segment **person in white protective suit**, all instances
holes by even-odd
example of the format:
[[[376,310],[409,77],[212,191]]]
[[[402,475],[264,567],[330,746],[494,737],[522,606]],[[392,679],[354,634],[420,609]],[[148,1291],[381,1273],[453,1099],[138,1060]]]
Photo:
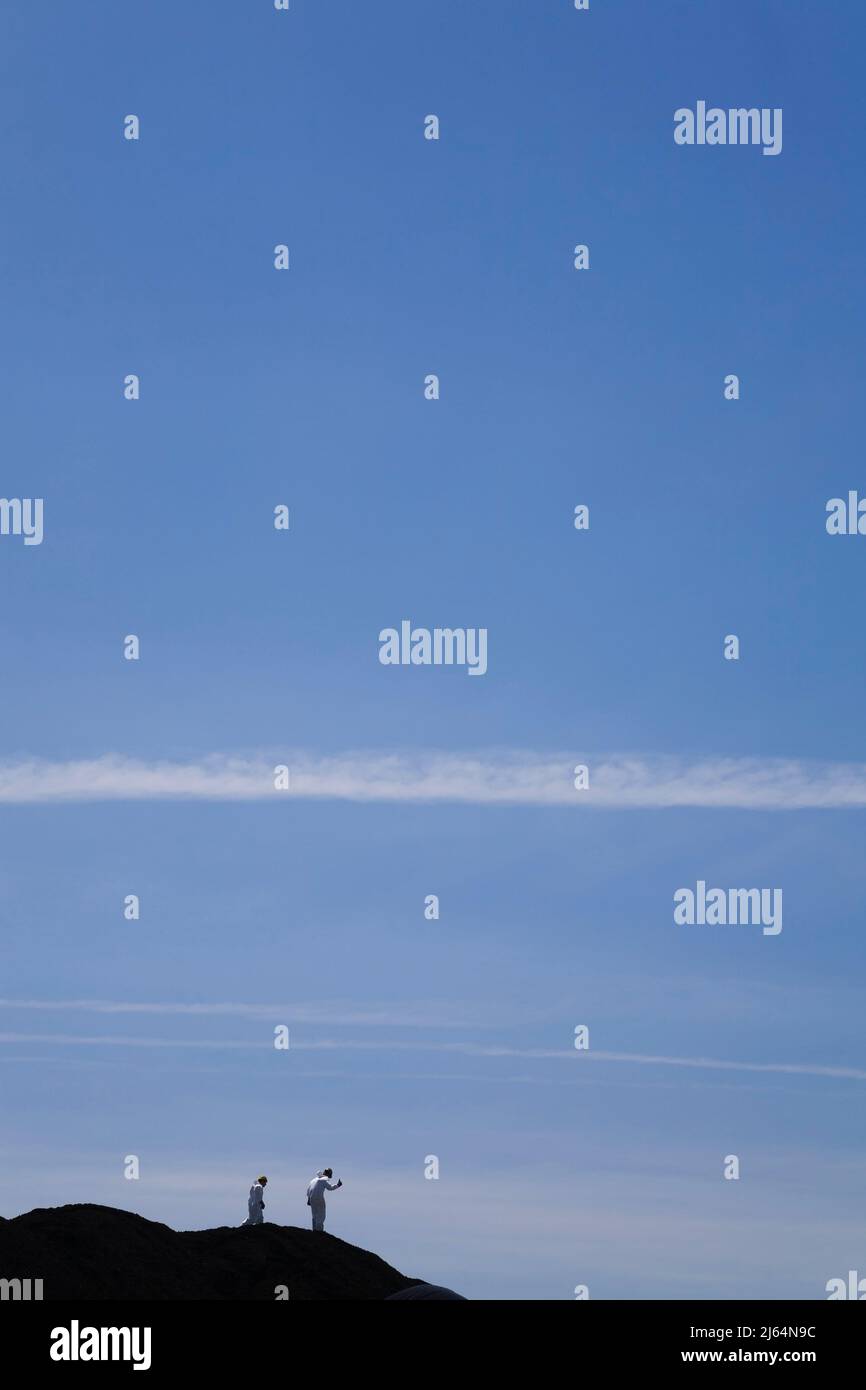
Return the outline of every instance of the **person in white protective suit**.
[[[312,1230],[317,1231],[323,1231],[325,1218],[326,1208],[324,1193],[328,1191],[335,1191],[344,1185],[340,1179],[335,1185],[330,1181],[334,1171],[330,1168],[318,1172],[316,1176],[309,1184],[307,1190],[307,1204],[311,1208],[312,1222]]]
[[[248,1216],[243,1225],[248,1226],[263,1224],[263,1212],[265,1204],[263,1198],[263,1190],[269,1180],[263,1175],[258,1177],[250,1189],[248,1201]]]

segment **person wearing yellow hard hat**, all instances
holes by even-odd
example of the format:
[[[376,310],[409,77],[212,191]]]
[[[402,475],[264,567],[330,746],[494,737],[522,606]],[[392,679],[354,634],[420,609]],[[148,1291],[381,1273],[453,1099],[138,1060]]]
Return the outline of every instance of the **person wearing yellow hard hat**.
[[[263,1212],[265,1204],[263,1198],[263,1190],[269,1179],[261,1174],[250,1188],[248,1202],[248,1216],[243,1225],[248,1226],[263,1224]]]

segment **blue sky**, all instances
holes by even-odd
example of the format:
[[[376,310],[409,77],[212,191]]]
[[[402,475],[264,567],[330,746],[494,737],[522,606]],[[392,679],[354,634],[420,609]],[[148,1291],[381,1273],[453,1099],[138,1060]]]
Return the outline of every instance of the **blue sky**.
[[[329,1228],[413,1273],[481,1298],[654,1297],[821,1297],[827,1280],[864,1265],[863,970],[864,643],[858,616],[866,539],[826,535],[826,500],[863,486],[861,11],[855,4],[685,3],[456,0],[294,0],[287,14],[263,0],[121,7],[97,0],[82,11],[51,2],[4,16],[2,104],[7,212],[2,233],[4,497],[44,497],[44,544],[0,536],[3,609],[0,813],[2,1211],[97,1199],[185,1227],[240,1222],[251,1177],[268,1171],[272,1219],[303,1224],[305,1181],[328,1162],[347,1184],[331,1202]],[[489,630],[488,671],[380,665],[377,634],[402,621]],[[676,147],[672,113],[698,102],[784,109],[784,149]],[[697,882],[784,889],[784,929],[674,926],[671,895]],[[303,774],[286,797],[267,790],[265,772],[281,761]],[[593,790],[582,803],[569,782],[576,761],[589,764]],[[570,1046],[577,1023],[590,1025],[590,1054]],[[127,893],[141,895],[141,921],[123,921]],[[123,400],[123,377],[140,374],[141,400]],[[292,1028],[288,1054],[270,1045],[278,1023]],[[272,529],[277,503],[291,507],[290,532]],[[125,634],[141,637],[141,660],[123,660]],[[121,138],[127,113],[141,117],[140,141]],[[740,636],[740,661],[722,659],[725,634]],[[275,244],[290,246],[291,270],[273,270]],[[576,243],[590,246],[590,271],[572,269]],[[128,1153],[140,1155],[140,1181],[122,1179]],[[441,400],[424,400],[426,374],[440,375]],[[742,1162],[738,1183],[720,1176],[729,1153]],[[587,533],[571,525],[577,503],[591,507]],[[428,113],[441,118],[439,142],[422,138]],[[726,374],[740,376],[741,399],[723,399]],[[423,1179],[425,1155],[439,1156],[439,1181]],[[429,893],[440,895],[440,920],[423,919]]]

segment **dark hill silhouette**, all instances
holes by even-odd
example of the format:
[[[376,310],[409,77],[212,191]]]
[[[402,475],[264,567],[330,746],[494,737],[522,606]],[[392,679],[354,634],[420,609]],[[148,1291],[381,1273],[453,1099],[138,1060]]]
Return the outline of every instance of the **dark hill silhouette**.
[[[257,1227],[222,1227],[208,1230],[179,1232],[130,1212],[90,1203],[35,1210],[7,1221],[0,1218],[0,1279],[43,1279],[43,1300],[275,1300],[275,1286],[286,1285],[291,1300],[383,1300],[423,1282],[404,1276],[375,1255],[327,1234],[267,1223]]]

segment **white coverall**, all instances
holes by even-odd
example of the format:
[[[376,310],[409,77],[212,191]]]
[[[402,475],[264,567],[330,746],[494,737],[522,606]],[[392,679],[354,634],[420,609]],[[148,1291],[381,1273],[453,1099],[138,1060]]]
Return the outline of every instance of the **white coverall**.
[[[324,1195],[325,1191],[336,1191],[340,1183],[330,1183],[321,1170],[309,1184],[307,1190],[307,1202],[311,1209],[313,1231],[323,1231],[326,1209],[325,1199]]]
[[[242,1225],[250,1225],[263,1224],[263,1186],[259,1183],[254,1183],[250,1189],[248,1201],[248,1218]]]

